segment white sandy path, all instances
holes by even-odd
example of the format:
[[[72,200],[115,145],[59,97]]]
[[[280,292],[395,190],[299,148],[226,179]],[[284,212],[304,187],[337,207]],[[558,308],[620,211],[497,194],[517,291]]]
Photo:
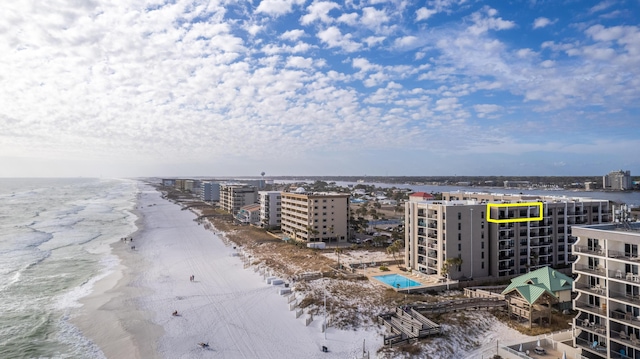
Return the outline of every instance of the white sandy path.
[[[138,255],[144,257],[153,264],[141,274],[135,285],[151,289],[152,293],[141,298],[140,303],[142,309],[155,313],[155,322],[163,327],[165,332],[158,345],[158,350],[164,358],[205,358],[209,357],[236,358],[353,358],[362,351],[363,339],[373,353],[383,342],[379,333],[371,331],[340,331],[329,327],[326,341],[320,329],[322,319],[318,318],[306,328],[303,317],[296,319],[294,312],[288,310],[286,299],[277,293],[277,288],[266,284],[259,275],[251,269],[243,269],[240,259],[230,255],[235,251],[230,247],[226,247],[218,237],[193,221],[195,215],[189,211],[182,211],[179,206],[162,199],[155,190],[148,188],[141,193],[140,202],[144,216],[144,229],[134,241]],[[209,342],[211,350],[203,350],[195,344],[202,341]],[[325,344],[331,352],[322,354],[320,347]],[[178,310],[181,316],[171,317],[172,310]],[[196,280],[192,284],[188,277],[193,274]]]

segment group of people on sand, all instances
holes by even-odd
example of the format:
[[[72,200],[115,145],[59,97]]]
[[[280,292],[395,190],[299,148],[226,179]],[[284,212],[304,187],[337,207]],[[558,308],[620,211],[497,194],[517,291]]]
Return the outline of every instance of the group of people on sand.
[[[132,242],[133,240],[133,238],[131,237],[123,237],[122,236],[121,241],[127,242],[125,241],[129,241]]]
[[[196,276],[192,275],[190,277],[190,282],[194,282],[195,281],[195,277]]]
[[[199,342],[198,345],[199,346],[203,348],[207,348],[209,347],[209,343]],[[177,310],[174,310],[171,315],[175,317],[180,316]]]

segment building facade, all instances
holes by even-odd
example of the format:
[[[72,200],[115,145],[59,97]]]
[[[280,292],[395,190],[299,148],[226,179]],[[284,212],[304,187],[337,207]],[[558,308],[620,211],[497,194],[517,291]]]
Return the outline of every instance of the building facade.
[[[281,192],[281,231],[288,236],[297,240],[309,242],[346,242],[348,238],[349,212],[349,194],[333,193],[307,193],[301,188],[294,192]]]
[[[577,255],[577,259],[573,265],[573,273],[577,276],[574,282],[574,291],[577,295],[574,300],[574,308],[578,313],[574,320],[574,345],[582,349],[582,358],[640,358],[640,284],[640,261],[638,248],[640,244],[640,222],[605,224],[574,228],[573,232],[578,239],[574,245],[574,251]]]
[[[215,182],[209,181],[203,181],[200,188],[200,196],[201,200],[209,202],[216,202],[220,201],[220,184]]]
[[[241,207],[235,217],[238,222],[242,224],[246,224],[259,225],[260,223],[260,204],[256,203],[247,205]]]
[[[405,203],[405,265],[413,270],[430,275],[436,275],[453,279],[487,277],[489,273],[489,262],[488,227],[485,218],[486,205],[473,201],[410,201]],[[462,259],[461,265],[444,270],[445,261],[455,258]]]
[[[603,177],[603,188],[609,190],[627,190],[633,188],[633,185],[630,173],[630,171],[624,171],[620,170],[618,171],[613,171]]]
[[[572,234],[572,226],[605,223],[610,221],[609,202],[605,200],[543,196],[510,195],[468,192],[444,192],[442,201],[425,201],[406,205],[405,216],[408,226],[405,231],[406,265],[426,273],[442,275],[436,268],[443,266],[443,261],[456,256],[454,248],[462,247],[460,254],[465,270],[459,277],[469,277],[473,268],[473,276],[479,279],[479,274],[499,278],[508,278],[547,266],[557,268],[569,266],[575,258],[570,249],[576,238]],[[525,220],[540,216],[538,206],[492,207],[491,212],[487,212],[487,203],[515,204],[525,202],[543,203],[542,220]],[[510,223],[492,223],[487,218],[514,220]],[[460,238],[461,246],[455,241],[451,243],[451,238]],[[430,263],[426,269],[421,262],[426,261]],[[455,279],[456,273],[450,273],[450,278]],[[476,248],[477,243],[482,243],[483,248]],[[426,243],[427,247],[421,249],[422,243]],[[453,219],[453,226],[448,223]],[[451,218],[449,211],[455,215]],[[471,218],[471,210],[475,211]]]
[[[241,184],[220,184],[220,205],[222,209],[233,214],[237,214],[241,207],[250,204],[256,203],[257,199],[257,189],[254,187]]]
[[[263,227],[268,228],[280,228],[281,224],[281,199],[282,193],[279,191],[260,191],[258,192],[260,207],[260,222]]]

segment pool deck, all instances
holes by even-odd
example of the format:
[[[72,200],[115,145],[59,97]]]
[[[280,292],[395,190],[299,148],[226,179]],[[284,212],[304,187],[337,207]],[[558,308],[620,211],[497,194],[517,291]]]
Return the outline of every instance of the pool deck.
[[[402,292],[410,290],[426,290],[436,286],[441,286],[444,284],[440,280],[441,277],[437,276],[418,275],[400,270],[397,265],[387,266],[389,270],[385,271],[380,270],[379,266],[375,267],[370,267],[363,269],[358,269],[358,273],[362,274],[368,277],[371,281],[392,289]],[[380,281],[372,277],[387,275],[391,275],[395,274],[403,276],[420,284],[419,286],[415,286],[403,288],[396,288]]]

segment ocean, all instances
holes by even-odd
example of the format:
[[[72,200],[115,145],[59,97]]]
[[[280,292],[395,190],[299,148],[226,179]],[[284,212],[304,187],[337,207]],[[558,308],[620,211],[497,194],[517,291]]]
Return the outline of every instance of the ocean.
[[[136,230],[134,210],[138,191],[138,182],[131,180],[74,178],[62,179],[13,179],[0,179],[0,358],[104,358],[102,351],[69,322],[81,305],[78,300],[92,291],[93,284],[113,271],[119,260],[110,250],[110,244],[128,236]]]

